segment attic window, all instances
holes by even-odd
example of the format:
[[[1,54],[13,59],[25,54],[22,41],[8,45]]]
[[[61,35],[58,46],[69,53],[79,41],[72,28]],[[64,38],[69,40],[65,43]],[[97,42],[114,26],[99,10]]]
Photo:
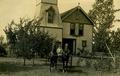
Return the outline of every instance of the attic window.
[[[54,7],[50,7],[47,11],[48,15],[48,23],[53,23],[54,22],[54,18],[55,12],[53,8]]]

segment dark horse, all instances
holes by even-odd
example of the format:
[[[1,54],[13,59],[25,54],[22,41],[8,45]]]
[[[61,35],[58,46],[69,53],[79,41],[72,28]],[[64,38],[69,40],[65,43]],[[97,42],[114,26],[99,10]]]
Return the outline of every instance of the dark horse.
[[[61,56],[58,56],[57,51],[56,53],[56,49],[50,52],[50,71],[51,73],[51,69],[54,67],[56,70],[57,68],[57,62],[59,58],[60,58],[60,59],[62,62],[63,70],[62,68],[63,72],[66,72],[68,70],[68,66],[70,55],[71,57],[70,51],[66,51],[66,50],[63,51]]]
[[[51,73],[51,69],[54,67],[56,70],[57,68],[57,60],[58,56],[55,49],[54,50],[50,52],[50,71]]]
[[[68,67],[69,59],[71,55],[69,51],[64,51],[62,55],[62,59],[63,67],[63,72],[64,72],[68,71]]]

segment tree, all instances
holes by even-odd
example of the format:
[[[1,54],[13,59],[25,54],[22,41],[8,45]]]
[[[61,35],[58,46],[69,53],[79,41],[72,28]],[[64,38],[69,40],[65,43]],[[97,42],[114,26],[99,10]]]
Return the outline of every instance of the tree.
[[[13,23],[14,25],[14,21],[11,21],[11,23],[7,25],[9,26],[5,28],[4,31],[7,37],[7,42],[9,43],[7,43],[9,47],[9,51],[11,56],[15,51],[16,38],[16,36],[13,28],[12,27]]]
[[[108,50],[106,46],[106,42],[108,45],[110,41],[109,33],[111,32],[110,29],[113,25],[112,26],[115,17],[114,14],[115,13],[113,8],[114,4],[113,6],[113,0],[96,0],[95,5],[94,3],[93,8],[94,9],[90,10],[89,14],[92,19],[93,20],[95,24],[94,35],[94,41],[93,50],[96,51],[100,52],[104,52],[108,53]]]
[[[120,50],[119,43],[120,45],[120,29],[116,29],[118,30],[116,31],[111,32],[111,46],[112,52],[116,53],[115,52],[117,53],[115,54],[119,54]]]
[[[0,38],[0,57],[3,56],[7,56],[7,50],[6,52],[7,45],[4,41],[4,36],[1,35]]]
[[[3,36],[0,36],[0,43],[2,46],[4,38]]]
[[[12,21],[9,27],[5,30],[7,37],[8,40],[10,45],[12,45],[14,43],[16,48],[15,55],[16,53],[17,57],[23,57],[24,61],[24,66],[25,64],[26,59],[32,59],[32,58],[34,59],[36,53],[39,56],[43,55],[44,56],[48,56],[48,55],[52,48],[52,43],[54,39],[54,38],[50,36],[48,32],[44,32],[43,30],[40,30],[40,19],[36,20],[38,19],[31,19],[33,20],[27,19],[20,19],[20,22],[18,23],[14,23],[16,22]],[[33,63],[34,65],[34,62]]]
[[[112,51],[112,52],[114,55],[116,62],[115,61],[116,65],[116,68],[118,68],[120,64],[120,58],[119,60],[120,54],[120,45],[119,47],[120,43],[120,29],[118,27],[117,31],[115,31],[111,32],[111,43],[110,48]]]
[[[2,36],[0,36],[0,57],[3,56],[7,56],[7,52],[5,48],[6,48],[6,43],[4,43],[4,37]]]

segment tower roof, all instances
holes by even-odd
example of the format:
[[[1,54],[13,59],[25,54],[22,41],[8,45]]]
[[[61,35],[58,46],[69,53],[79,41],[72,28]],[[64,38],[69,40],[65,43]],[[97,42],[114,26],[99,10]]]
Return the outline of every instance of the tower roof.
[[[58,2],[58,0],[38,0],[42,3],[49,4],[55,4],[55,6]]]

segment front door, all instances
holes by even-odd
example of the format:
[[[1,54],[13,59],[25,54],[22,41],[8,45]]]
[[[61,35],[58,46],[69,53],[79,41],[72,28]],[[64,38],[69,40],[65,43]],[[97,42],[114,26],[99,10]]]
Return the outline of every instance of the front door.
[[[76,46],[76,40],[74,39],[63,39],[63,48],[64,50],[65,44],[68,44],[68,47],[71,52],[71,53],[75,53],[76,49],[75,50]]]

